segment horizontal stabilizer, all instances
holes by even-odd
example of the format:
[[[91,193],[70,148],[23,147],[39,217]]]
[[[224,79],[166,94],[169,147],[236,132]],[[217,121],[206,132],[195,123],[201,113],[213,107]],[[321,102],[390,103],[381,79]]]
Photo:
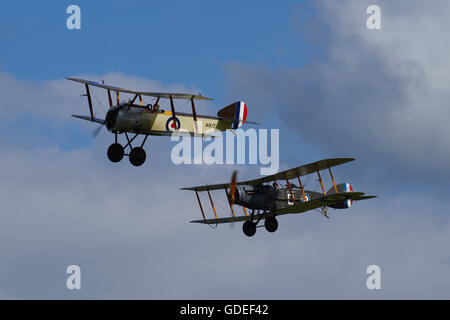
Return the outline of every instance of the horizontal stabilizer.
[[[343,201],[350,200],[358,201],[368,199],[376,197],[374,196],[364,196],[364,192],[341,192],[325,196],[320,198],[305,202],[300,202],[294,206],[285,208],[275,211],[275,215],[294,213],[301,213],[318,208],[323,207],[332,206]]]
[[[234,123],[245,123],[257,125],[261,125],[258,123],[253,121],[249,121],[245,120],[246,121],[238,120],[231,119],[225,118],[220,118],[221,120],[230,121]]]
[[[376,198],[378,196],[362,196],[356,199],[352,199],[356,201],[363,200]]]

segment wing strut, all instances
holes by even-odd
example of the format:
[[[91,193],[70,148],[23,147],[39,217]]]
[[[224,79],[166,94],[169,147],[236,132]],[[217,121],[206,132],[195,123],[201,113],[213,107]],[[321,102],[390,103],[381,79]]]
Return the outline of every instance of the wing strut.
[[[110,109],[113,105],[111,95],[111,93],[109,89],[107,89],[109,104]],[[104,80],[102,80],[103,85],[104,84]]]
[[[140,94],[136,94],[132,100],[131,100],[130,104],[133,104],[139,95]]]
[[[230,199],[228,191],[226,187],[224,185],[224,188],[228,201],[232,214],[233,217],[235,217],[235,215]]]
[[[321,177],[319,168],[317,168],[317,172],[319,179],[322,190],[325,197],[326,197],[326,193],[324,187],[323,182]],[[328,219],[329,219],[329,216],[327,214],[327,208],[326,206],[322,208],[321,213],[322,215]]]
[[[155,111],[159,109],[158,103],[160,99],[160,97],[157,97],[157,99],[154,105],[153,110]]]
[[[174,128],[174,130],[177,130],[176,121],[176,117],[174,105],[172,95],[170,95],[170,101],[171,105],[172,117]],[[209,194],[209,191],[208,192]]]
[[[204,221],[206,221],[205,215],[204,212],[199,196],[197,191],[195,188],[195,191],[198,202],[200,208]]]
[[[291,185],[288,178],[286,178],[286,180],[288,188],[292,201],[293,204],[295,204],[295,201],[292,190]]]
[[[93,110],[92,102],[89,88],[88,84],[85,84],[87,99],[88,97],[89,110],[90,108],[91,121],[94,121],[94,117]]]
[[[215,216],[216,220],[218,218],[216,210],[211,196],[209,190],[207,190],[208,195],[212,206],[213,211],[214,211]]]
[[[117,106],[119,106],[120,102],[120,91],[117,91]]]
[[[193,115],[194,121],[194,127],[196,135],[198,133],[197,122],[197,116],[195,108],[194,100],[195,99],[191,98],[191,103]]]
[[[299,176],[297,177],[298,179],[299,185],[301,189],[302,195],[304,202],[306,202],[307,198],[306,200],[305,192],[303,186],[303,185]]]
[[[328,168],[329,172],[333,185],[335,192],[338,193],[334,178],[332,174],[331,168]]]
[[[317,172],[319,180],[324,196],[326,196],[326,194],[323,183],[320,173],[320,170],[317,170]]]

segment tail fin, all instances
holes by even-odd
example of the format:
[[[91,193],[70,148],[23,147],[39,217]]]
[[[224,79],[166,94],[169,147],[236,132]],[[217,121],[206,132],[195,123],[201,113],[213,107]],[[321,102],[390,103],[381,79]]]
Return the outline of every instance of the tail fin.
[[[336,185],[337,193],[340,193],[353,192],[353,188],[350,183],[347,182]],[[353,203],[353,200],[349,199],[343,201],[329,206],[336,209],[346,209],[351,207]],[[336,193],[336,192],[333,186],[329,191],[328,189],[327,195],[331,194]]]
[[[220,117],[226,120],[229,120],[233,122],[232,125],[232,129],[236,129],[242,126],[246,120],[247,118],[247,108],[246,104],[242,101],[238,101],[220,110],[217,114]]]

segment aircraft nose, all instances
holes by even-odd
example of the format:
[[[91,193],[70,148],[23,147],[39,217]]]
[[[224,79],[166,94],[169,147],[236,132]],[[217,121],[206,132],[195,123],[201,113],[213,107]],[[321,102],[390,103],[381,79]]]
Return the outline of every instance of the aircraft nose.
[[[107,113],[105,120],[107,129],[111,131],[115,126],[117,121],[119,110],[120,109],[110,109]]]

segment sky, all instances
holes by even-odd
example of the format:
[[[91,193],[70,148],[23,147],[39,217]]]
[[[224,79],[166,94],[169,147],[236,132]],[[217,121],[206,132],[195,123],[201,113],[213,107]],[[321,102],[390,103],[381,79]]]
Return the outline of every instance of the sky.
[[[341,299],[448,299],[450,295],[450,250],[449,189],[450,167],[448,89],[449,76],[447,31],[450,22],[448,1],[399,0],[391,1],[306,1],[260,2],[164,1],[108,1],[17,1],[6,4],[0,14],[0,90],[2,114],[0,168],[0,220],[0,299]],[[136,169],[125,160],[117,164],[109,162],[105,151],[114,138],[104,129],[95,140],[91,137],[94,126],[69,116],[89,113],[82,86],[64,79],[72,75],[123,87],[156,91],[199,92],[216,100],[198,105],[199,113],[213,114],[235,100],[247,102],[249,120],[260,122],[259,128],[280,129],[280,170],[328,157],[355,157],[356,161],[335,169],[334,174],[338,182],[351,181],[354,189],[379,196],[375,199],[356,203],[348,211],[331,210],[329,221],[316,212],[279,217],[279,230],[271,235],[260,228],[252,239],[243,235],[240,224],[211,228],[187,223],[201,217],[194,194],[179,189],[187,186],[228,181],[236,168],[240,179],[254,178],[260,174],[258,165],[174,165],[169,158],[173,144],[167,137],[150,137],[146,145],[147,162]],[[81,266],[82,290],[66,289],[66,267],[73,264]],[[81,30],[66,29],[67,7],[73,3],[81,7]],[[368,30],[366,8],[372,4],[380,5],[382,30]],[[381,270],[381,290],[367,290],[367,266],[378,265]],[[92,89],[95,114],[103,117],[108,104],[104,91]],[[219,213],[227,215],[225,199],[217,194]]]

